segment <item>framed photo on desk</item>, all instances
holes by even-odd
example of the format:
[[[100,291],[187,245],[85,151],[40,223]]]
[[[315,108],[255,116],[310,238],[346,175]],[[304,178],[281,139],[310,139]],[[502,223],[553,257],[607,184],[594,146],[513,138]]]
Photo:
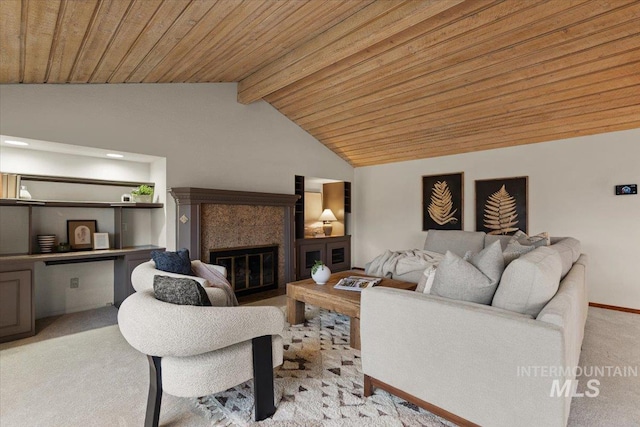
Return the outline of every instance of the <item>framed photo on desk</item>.
[[[78,250],[92,250],[94,247],[94,234],[97,230],[97,220],[67,220],[67,231],[68,241],[73,251]]]

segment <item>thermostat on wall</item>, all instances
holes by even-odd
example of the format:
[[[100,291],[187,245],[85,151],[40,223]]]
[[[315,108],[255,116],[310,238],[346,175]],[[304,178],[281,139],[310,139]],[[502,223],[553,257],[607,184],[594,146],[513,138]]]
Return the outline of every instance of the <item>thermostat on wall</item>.
[[[615,188],[615,194],[618,195],[637,195],[637,184],[626,184],[624,185],[616,185]]]

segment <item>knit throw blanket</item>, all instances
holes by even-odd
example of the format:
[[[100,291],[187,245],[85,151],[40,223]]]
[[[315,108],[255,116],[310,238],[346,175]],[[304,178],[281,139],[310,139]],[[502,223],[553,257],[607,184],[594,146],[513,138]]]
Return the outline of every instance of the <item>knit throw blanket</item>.
[[[427,268],[432,266],[436,267],[445,255],[435,252],[417,249],[411,249],[413,250],[395,251],[388,250],[375,258],[366,268],[366,274],[375,276],[386,277],[392,277],[396,275],[401,275],[415,270],[423,271]]]
[[[234,292],[230,284],[224,275],[214,268],[212,265],[204,263],[200,261],[192,261],[192,271],[196,276],[207,280],[208,283],[213,287],[219,288],[225,292],[227,298],[227,302],[226,306],[238,306],[238,302]]]

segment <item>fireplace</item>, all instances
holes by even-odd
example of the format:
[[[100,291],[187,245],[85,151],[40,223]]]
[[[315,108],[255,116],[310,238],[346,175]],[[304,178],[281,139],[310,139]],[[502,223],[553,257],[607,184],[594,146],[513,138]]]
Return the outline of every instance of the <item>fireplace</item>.
[[[253,293],[278,288],[278,245],[272,245],[270,246],[260,246],[235,248],[212,250],[209,253],[209,263],[224,266],[227,270],[227,279],[231,284],[237,296],[241,296]]]
[[[294,205],[301,196],[285,194],[248,192],[187,187],[174,187],[169,190],[176,202],[177,248],[189,248],[192,258],[207,262],[226,265],[230,273],[235,275],[241,280],[235,285],[239,295],[270,289],[270,275],[259,280],[251,275],[247,278],[247,270],[256,270],[258,262],[257,254],[227,254],[226,258],[234,259],[218,262],[214,262],[210,251],[234,251],[251,247],[262,249],[267,246],[276,246],[274,255],[262,255],[261,262],[266,258],[274,263],[273,281],[275,285],[272,289],[278,288],[284,290],[286,283],[295,280],[294,243]],[[265,266],[261,264],[260,269],[265,270]]]

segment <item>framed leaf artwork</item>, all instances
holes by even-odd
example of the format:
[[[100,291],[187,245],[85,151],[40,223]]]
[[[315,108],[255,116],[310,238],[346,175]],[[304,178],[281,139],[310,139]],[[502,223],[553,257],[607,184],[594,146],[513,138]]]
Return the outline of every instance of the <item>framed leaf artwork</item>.
[[[450,174],[425,176],[422,177],[423,183],[423,232],[430,229],[451,230],[463,230],[463,208],[464,172]]]
[[[475,181],[476,201],[476,231],[483,231],[489,234],[498,235],[513,235],[518,229],[528,234],[528,177],[519,177],[505,178]]]

